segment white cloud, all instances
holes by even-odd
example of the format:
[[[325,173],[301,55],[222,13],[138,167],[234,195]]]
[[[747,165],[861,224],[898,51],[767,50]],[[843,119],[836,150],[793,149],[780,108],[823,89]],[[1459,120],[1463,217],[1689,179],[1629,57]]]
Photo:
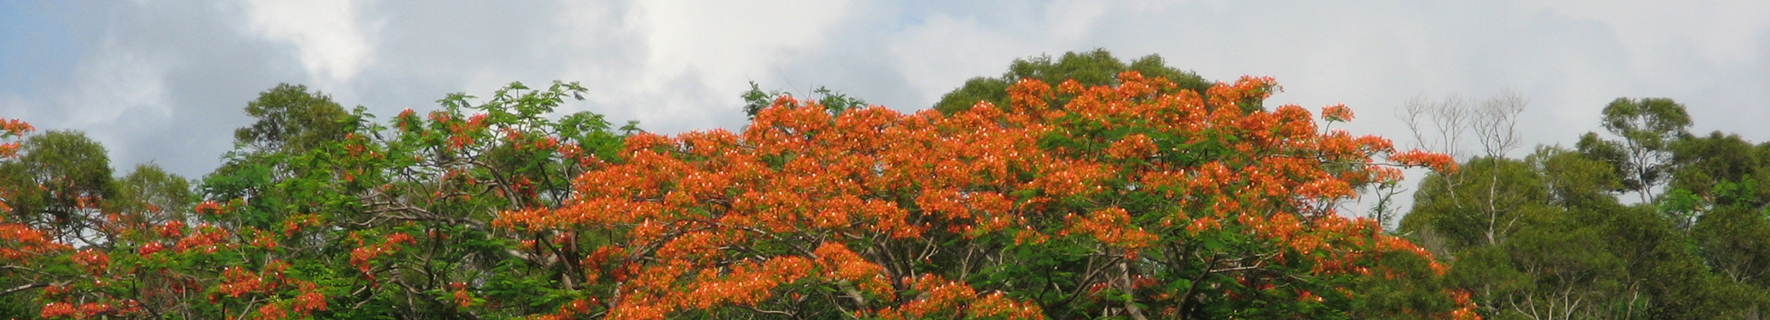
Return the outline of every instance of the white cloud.
[[[1578,0],[1574,1],[1518,1],[1519,7],[1525,10],[1536,10],[1571,18],[1602,22],[1619,36],[1633,54],[1643,56],[1642,60],[1636,61],[1637,66],[1650,66],[1655,58],[1665,58],[1691,52],[1706,59],[1727,63],[1744,63],[1763,58],[1763,38],[1770,29],[1764,22],[1770,20],[1770,1],[1610,1]]]
[[[1054,3],[1046,8],[1046,18],[1051,24],[1050,32],[1052,39],[1058,42],[1071,42],[1084,40],[1092,29],[1095,21],[1107,13],[1107,2],[1067,0]]]
[[[1413,95],[1484,97],[1509,87],[1528,95],[1534,103],[1527,113],[1527,134],[1533,143],[1567,142],[1579,133],[1596,129],[1597,110],[1616,96],[1665,96],[1687,103],[1700,130],[1735,131],[1754,141],[1770,140],[1770,128],[1757,123],[1770,117],[1770,15],[1770,1],[1643,2],[1410,2],[1146,1],[1112,4],[1063,0],[1039,2],[771,2],[629,1],[484,3],[276,2],[255,0],[239,6],[157,2],[114,10],[82,10],[70,25],[112,25],[85,36],[121,45],[88,45],[55,82],[31,93],[0,87],[8,116],[32,114],[32,122],[131,138],[141,143],[179,143],[200,130],[181,125],[116,127],[124,117],[148,116],[204,124],[201,136],[218,138],[188,145],[201,150],[160,151],[164,146],[112,146],[139,149],[143,159],[211,159],[228,147],[225,130],[246,124],[238,106],[277,82],[303,83],[331,94],[345,105],[362,104],[383,115],[405,108],[434,108],[432,101],[451,91],[483,95],[513,80],[541,86],[550,80],[582,81],[591,91],[586,102],[568,104],[562,111],[586,110],[606,114],[612,121],[640,120],[645,129],[666,132],[742,125],[736,95],[752,80],[767,88],[802,92],[820,84],[901,110],[925,108],[970,77],[1000,75],[1013,58],[1104,48],[1125,59],[1154,53],[1210,79],[1230,81],[1243,74],[1275,76],[1288,89],[1271,101],[1314,107],[1344,102],[1359,112],[1353,131],[1402,137],[1391,110]],[[185,173],[200,173],[205,165],[190,165]],[[152,152],[191,154],[177,158]]]
[[[887,51],[896,64],[897,70],[926,101],[920,105],[899,107],[904,108],[923,108],[931,105],[939,99],[940,95],[963,84],[968,78],[999,76],[1013,59],[1035,54],[1032,50],[1036,45],[1012,35],[1010,30],[1002,30],[985,24],[972,17],[961,18],[944,15],[936,15],[925,19],[921,24],[911,26],[894,35],[887,46]]]
[[[165,68],[158,60],[145,57],[140,53],[123,50],[106,44],[96,55],[77,66],[73,80],[74,86],[61,97],[60,104],[66,107],[71,120],[63,125],[89,128],[115,126],[126,115],[138,116],[142,113],[163,117],[170,115],[172,111],[168,104],[165,79]],[[136,117],[128,120],[144,120]]]
[[[636,9],[642,20],[645,44],[650,50],[647,63],[651,70],[663,74],[677,74],[690,69],[700,69],[709,78],[728,80],[761,75],[793,51],[813,49],[823,42],[834,25],[847,18],[852,1],[771,1],[766,3],[710,1],[704,3],[658,2],[645,3]]]
[[[652,129],[668,132],[705,128],[738,119],[735,96],[745,88],[745,82],[778,74],[778,67],[803,52],[816,52],[854,12],[850,1],[806,2],[776,1],[767,3],[706,2],[702,3],[668,2],[569,4],[556,22],[565,28],[564,44],[552,47],[575,53],[563,62],[567,67],[559,79],[583,80],[593,92],[587,97],[595,104],[617,109],[595,110],[617,119],[637,119]]]
[[[132,159],[142,147],[125,144],[143,133],[130,131],[151,127],[156,123],[168,119],[174,112],[167,86],[166,65],[160,57],[133,50],[111,38],[103,41],[95,51],[76,65],[66,87],[59,88],[55,94],[39,98],[54,97],[37,104],[21,96],[13,96],[14,103],[48,113],[25,112],[19,115],[42,130],[79,130],[108,148],[112,159]],[[128,167],[129,163],[112,163],[113,168]]]
[[[299,58],[310,78],[323,88],[337,88],[347,83],[373,62],[374,47],[371,37],[374,29],[359,23],[358,9],[353,1],[340,0],[292,1],[254,0],[246,3],[249,26],[254,35],[270,40],[284,42],[294,47],[298,53]]]

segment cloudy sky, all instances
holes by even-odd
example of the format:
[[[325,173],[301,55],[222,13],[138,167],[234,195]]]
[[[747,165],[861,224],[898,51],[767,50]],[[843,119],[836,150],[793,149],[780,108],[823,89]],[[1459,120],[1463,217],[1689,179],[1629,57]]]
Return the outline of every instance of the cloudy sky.
[[[766,88],[802,92],[824,85],[900,111],[923,109],[970,77],[999,75],[1013,58],[1104,48],[1125,59],[1157,53],[1175,66],[1220,81],[1253,74],[1276,77],[1286,90],[1268,102],[1316,107],[1344,102],[1360,114],[1350,130],[1405,138],[1394,111],[1411,97],[1488,97],[1509,89],[1530,99],[1521,123],[1528,143],[1570,143],[1581,133],[1597,129],[1598,110],[1617,97],[1672,97],[1690,108],[1698,132],[1733,131],[1755,142],[1770,138],[1770,1],[979,1],[975,2],[713,1],[454,2],[332,1],[14,1],[0,2],[0,118],[24,119],[43,129],[78,129],[106,145],[119,171],[150,160],[190,178],[210,171],[231,146],[231,130],[251,123],[241,109],[260,92],[287,81],[319,89],[347,106],[363,105],[384,118],[404,109],[429,110],[448,92],[484,95],[509,82],[581,81],[593,93],[566,108],[602,113],[618,121],[635,119],[647,130],[670,133],[711,127],[739,128],[743,120],[739,95],[752,80]]]

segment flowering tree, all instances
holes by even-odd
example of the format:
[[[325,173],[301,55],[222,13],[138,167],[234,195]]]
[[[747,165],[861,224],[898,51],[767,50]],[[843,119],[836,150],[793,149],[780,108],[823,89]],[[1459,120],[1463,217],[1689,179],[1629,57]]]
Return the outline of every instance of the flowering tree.
[[[428,318],[466,318],[518,316],[548,310],[571,300],[555,292],[573,286],[551,262],[522,248],[523,238],[491,228],[488,223],[499,211],[556,207],[568,195],[570,179],[587,169],[601,166],[618,148],[621,136],[601,116],[589,113],[571,114],[555,120],[546,117],[563,101],[586,90],[574,83],[557,83],[545,88],[530,88],[516,82],[484,100],[458,93],[442,99],[443,109],[423,114],[409,110],[394,116],[386,126],[369,123],[371,116],[359,110],[352,114],[341,139],[321,141],[306,150],[248,150],[234,154],[231,162],[204,181],[213,207],[232,209],[230,224],[245,228],[262,228],[289,253],[308,263],[303,273],[324,291],[331,307],[313,315],[340,318],[377,317],[388,314]],[[304,92],[283,100],[307,101],[328,99],[299,98]],[[338,112],[286,112],[290,114],[334,114]]]
[[[563,282],[574,299],[549,316],[559,318],[590,316],[642,319],[697,315],[715,317],[745,313],[803,318],[856,317],[908,318],[1243,317],[1349,318],[1370,316],[1473,317],[1467,296],[1432,286],[1443,268],[1417,245],[1383,234],[1373,221],[1339,216],[1332,204],[1354,195],[1354,187],[1399,179],[1398,165],[1454,169],[1448,156],[1415,151],[1395,152],[1387,139],[1321,130],[1303,107],[1283,106],[1274,111],[1242,111],[1277,88],[1269,78],[1249,78],[1197,92],[1158,93],[1174,84],[1127,71],[1116,86],[1084,87],[1070,80],[1056,87],[1031,79],[1012,85],[1010,106],[979,105],[949,116],[931,111],[905,115],[878,106],[831,115],[820,105],[784,98],[760,112],[742,133],[715,130],[668,137],[642,133],[628,138],[617,162],[578,175],[571,198],[557,207],[503,211],[492,225],[526,235],[522,247],[571,272]],[[1410,299],[1365,300],[1364,287],[1419,291]],[[1351,119],[1347,108],[1333,105],[1321,113],[1328,122]]]
[[[45,318],[377,318],[391,314],[414,318],[663,318],[667,317],[918,318],[1228,318],[1471,317],[1468,297],[1438,284],[1444,268],[1422,249],[1381,232],[1373,221],[1341,217],[1333,208],[1362,185],[1396,181],[1406,165],[1454,170],[1447,156],[1415,151],[1397,152],[1382,138],[1321,129],[1310,112],[1293,105],[1262,112],[1261,101],[1277,88],[1269,78],[1247,78],[1201,90],[1179,90],[1167,80],[1125,71],[1113,85],[1088,87],[1070,80],[1054,87],[1034,79],[1012,84],[1006,106],[980,103],[964,111],[903,114],[879,107],[839,111],[785,97],[760,110],[742,133],[717,130],[666,136],[614,128],[599,115],[584,113],[548,118],[561,102],[586,90],[569,82],[538,89],[514,84],[483,100],[459,94],[442,99],[442,111],[400,113],[381,126],[360,108],[352,113],[301,86],[278,86],[248,106],[259,118],[219,170],[202,179],[202,202],[189,206],[162,174],[131,174],[132,187],[87,191],[66,206],[81,209],[82,231],[64,232],[20,193],[59,189],[12,182],[1,189],[0,297],[27,306],[0,312]],[[0,162],[14,161],[31,127],[9,120],[0,145]],[[1324,107],[1319,117],[1329,122],[1350,120],[1347,107]]]
[[[560,83],[536,90],[515,83],[484,102],[459,93],[443,100],[444,108],[422,117],[408,110],[385,126],[375,125],[364,111],[346,112],[326,96],[287,84],[266,92],[247,108],[260,118],[219,170],[205,178],[200,189],[207,200],[193,206],[164,198],[189,200],[181,178],[168,178],[156,169],[131,173],[123,187],[59,198],[45,182],[65,181],[67,174],[44,174],[45,179],[15,179],[26,175],[7,175],[0,189],[0,251],[0,299],[0,314],[49,318],[374,318],[394,314],[413,317],[448,318],[508,317],[548,310],[571,299],[547,294],[557,276],[540,258],[517,249],[522,240],[489,228],[487,222],[500,210],[553,207],[565,197],[572,176],[609,158],[621,139],[599,115],[580,113],[553,120],[544,117],[565,98],[584,91],[575,84]],[[0,147],[0,170],[24,170],[13,157],[37,152],[29,124],[6,120]],[[37,199],[71,198],[69,210],[50,210]],[[50,214],[75,211],[77,220],[57,219]]]

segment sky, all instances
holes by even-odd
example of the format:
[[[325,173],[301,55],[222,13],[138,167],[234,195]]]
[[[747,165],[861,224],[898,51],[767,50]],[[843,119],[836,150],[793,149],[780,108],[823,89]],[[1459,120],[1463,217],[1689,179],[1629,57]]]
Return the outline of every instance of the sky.
[[[23,119],[44,130],[79,130],[105,145],[118,172],[150,162],[192,179],[213,170],[232,145],[232,131],[253,121],[242,111],[248,101],[280,83],[302,84],[328,94],[347,107],[362,105],[384,120],[404,109],[433,110],[448,92],[484,95],[513,81],[542,85],[557,80],[580,82],[590,90],[585,100],[568,103],[561,112],[592,111],[618,122],[637,119],[645,130],[666,133],[715,128],[740,129],[744,122],[740,95],[753,80],[763,88],[805,93],[821,85],[902,112],[929,108],[943,94],[975,76],[1001,76],[1012,59],[1102,48],[1125,60],[1157,53],[1172,66],[1221,82],[1247,75],[1275,77],[1285,90],[1266,101],[1269,107],[1293,103],[1313,110],[1333,103],[1349,105],[1359,117],[1337,128],[1392,137],[1403,147],[1415,143],[1395,114],[1409,99],[1485,98],[1511,91],[1529,100],[1518,125],[1525,144],[1571,144],[1582,132],[1597,131],[1602,106],[1619,97],[1668,97],[1688,107],[1696,132],[1727,131],[1756,142],[1770,137],[1770,1],[746,1],[176,1],[0,1],[0,118]]]

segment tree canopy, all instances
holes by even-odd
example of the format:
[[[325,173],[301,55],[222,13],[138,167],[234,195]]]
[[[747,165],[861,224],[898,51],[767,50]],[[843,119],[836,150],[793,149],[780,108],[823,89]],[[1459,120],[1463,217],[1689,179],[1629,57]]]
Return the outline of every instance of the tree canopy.
[[[1736,136],[1718,132],[1698,138],[1685,132],[1691,122],[1683,106],[1664,98],[1634,99],[1621,98],[1604,108],[1601,126],[1617,140],[1607,140],[1592,132],[1581,137],[1574,150],[1545,145],[1525,158],[1476,157],[1463,161],[1460,172],[1432,174],[1422,181],[1413,210],[1403,221],[1400,232],[1436,252],[1454,257],[1449,277],[1453,287],[1472,291],[1483,316],[1506,319],[1677,319],[1756,318],[1770,303],[1760,276],[1769,234],[1770,210],[1757,183],[1770,167],[1762,158],[1770,143],[1754,145]],[[1627,191],[1640,199],[1632,205],[1618,200]]]
[[[981,101],[1000,106],[1009,105],[1010,97],[1007,93],[1010,87],[1022,80],[1037,80],[1052,84],[1073,80],[1083,86],[1109,86],[1120,84],[1119,75],[1126,71],[1135,71],[1146,78],[1161,78],[1173,83],[1173,87],[1158,89],[1165,93],[1171,93],[1187,89],[1201,95],[1214,84],[1191,72],[1169,66],[1163,58],[1153,54],[1125,63],[1103,48],[1087,52],[1067,52],[1055,59],[1047,55],[1015,60],[1009,65],[1008,71],[998,77],[977,77],[969,79],[960,87],[943,95],[932,109],[947,113],[968,109]],[[1244,105],[1244,111],[1250,111],[1258,106]]]
[[[901,113],[822,87],[808,100],[754,86],[744,96],[748,126],[660,135],[589,112],[565,113],[565,104],[589,92],[578,83],[510,84],[484,97],[448,93],[432,111],[406,110],[381,120],[361,107],[347,110],[323,93],[287,83],[263,92],[243,108],[254,121],[236,130],[236,147],[215,171],[191,181],[149,163],[114,172],[104,146],[76,131],[40,131],[20,120],[0,120],[0,317],[60,319],[372,319],[795,318],[935,319],[1150,318],[1431,319],[1754,319],[1770,304],[1770,187],[1770,145],[1722,132],[1691,136],[1685,107],[1668,99],[1619,99],[1604,110],[1604,121],[1572,147],[1546,145],[1512,158],[1522,97],[1490,100],[1473,119],[1443,125],[1433,147],[1456,148],[1456,141],[1477,141],[1486,154],[1465,158],[1424,150],[1397,149],[1389,139],[1330,128],[1355,116],[1347,106],[1265,106],[1278,83],[1262,76],[1211,83],[1151,56],[1125,63],[1097,50],[1016,60],[1002,77],[973,79],[930,110]],[[1406,168],[1430,169],[1397,229],[1345,209],[1360,196],[1398,186]]]

